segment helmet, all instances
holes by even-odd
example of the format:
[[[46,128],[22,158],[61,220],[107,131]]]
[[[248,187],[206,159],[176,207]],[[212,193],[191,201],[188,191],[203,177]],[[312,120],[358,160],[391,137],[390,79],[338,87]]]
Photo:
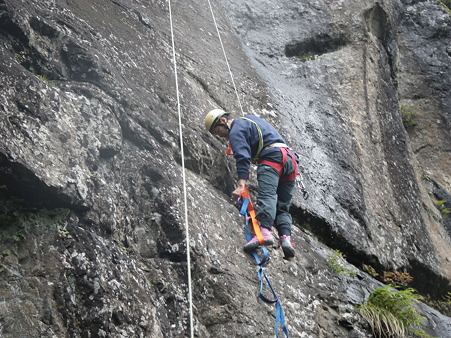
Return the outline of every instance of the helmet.
[[[207,114],[204,121],[206,130],[211,132],[211,131],[216,125],[220,118],[225,115],[228,115],[224,110],[220,109],[213,109]]]

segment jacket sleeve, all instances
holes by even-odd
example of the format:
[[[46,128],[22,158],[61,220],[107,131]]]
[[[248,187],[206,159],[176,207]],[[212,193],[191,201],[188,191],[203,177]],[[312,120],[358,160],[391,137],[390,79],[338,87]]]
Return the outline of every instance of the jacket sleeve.
[[[252,158],[251,151],[251,127],[250,122],[244,120],[240,120],[239,123],[235,123],[234,127],[229,135],[231,147],[232,147],[234,157],[236,161],[236,167],[238,179],[247,179],[250,167],[251,159]]]

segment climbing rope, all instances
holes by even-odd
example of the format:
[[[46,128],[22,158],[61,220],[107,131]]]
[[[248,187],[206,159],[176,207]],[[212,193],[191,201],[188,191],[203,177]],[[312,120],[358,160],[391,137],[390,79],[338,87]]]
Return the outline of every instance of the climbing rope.
[[[187,259],[187,267],[188,289],[189,314],[190,332],[190,337],[193,338],[194,336],[193,305],[192,298],[192,287],[190,250],[189,225],[188,218],[187,190],[186,186],[185,163],[183,141],[183,135],[180,104],[180,97],[178,84],[177,67],[175,46],[173,25],[171,4],[171,0],[168,0],[169,15],[172,47],[172,55],[173,59],[175,83],[176,91],[177,105],[179,129],[180,146],[181,150],[182,174],[184,205],[184,213],[185,223]]]
[[[185,168],[185,162],[183,142],[183,134],[180,103],[180,96],[178,82],[176,54],[172,14],[171,0],[168,0],[168,4],[172,49],[172,54],[176,92],[180,144],[181,152],[183,192],[184,206],[185,230],[186,234],[187,264],[188,292],[190,333],[190,337],[194,338],[194,325],[193,310],[190,247],[187,194]],[[276,308],[276,315],[275,336],[279,337],[278,331],[280,325],[287,338],[289,335],[286,326],[282,307],[278,298],[268,278],[264,272],[264,265],[268,258],[268,252],[264,245],[261,249],[263,253],[263,257],[261,260],[256,251],[252,253],[259,267],[258,274],[260,281],[260,289],[259,298],[270,304],[275,304]],[[240,214],[244,215],[245,225],[245,235],[248,242],[252,237],[248,230],[249,218],[253,224],[256,224],[255,215],[247,188],[245,190],[246,194],[242,198],[242,204],[240,208]],[[225,50],[210,0],[207,0],[223,53],[234,89],[241,112],[244,115],[242,106]],[[263,295],[264,281],[272,292],[274,299],[269,299]]]
[[[223,53],[224,57],[229,73],[234,89],[237,99],[242,115],[244,115],[244,111],[243,110],[238,92],[235,83],[231,69],[228,60],[224,46],[222,40],[216,20],[212,6],[210,0],[207,0],[208,2],[211,13],[216,30]]]

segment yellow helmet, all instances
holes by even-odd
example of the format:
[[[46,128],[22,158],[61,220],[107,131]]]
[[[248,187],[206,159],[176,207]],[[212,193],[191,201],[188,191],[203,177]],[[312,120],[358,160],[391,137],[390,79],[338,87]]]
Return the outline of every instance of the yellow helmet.
[[[227,114],[224,110],[220,109],[213,109],[207,114],[204,121],[206,130],[210,132],[216,125],[219,120],[222,116]]]

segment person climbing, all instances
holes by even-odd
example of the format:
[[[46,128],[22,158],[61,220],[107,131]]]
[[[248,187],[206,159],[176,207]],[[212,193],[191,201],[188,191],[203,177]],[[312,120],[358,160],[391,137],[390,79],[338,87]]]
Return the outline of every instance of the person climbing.
[[[258,190],[257,197],[257,210],[256,215],[264,241],[263,245],[268,246],[275,244],[272,233],[273,225],[277,230],[279,237],[279,245],[282,249],[286,258],[291,258],[295,256],[295,251],[291,242],[292,218],[289,212],[297,173],[297,155],[289,149],[281,135],[271,124],[256,116],[250,115],[234,119],[230,119],[230,114],[220,109],[214,109],[207,114],[204,121],[206,129],[212,134],[228,140],[236,162],[236,169],[238,178],[236,189],[231,193],[234,200],[238,199],[244,191],[250,168],[251,161],[256,160],[258,164],[257,171]],[[245,244],[244,249],[247,253],[252,253],[260,244],[258,239],[255,235],[250,241]]]

